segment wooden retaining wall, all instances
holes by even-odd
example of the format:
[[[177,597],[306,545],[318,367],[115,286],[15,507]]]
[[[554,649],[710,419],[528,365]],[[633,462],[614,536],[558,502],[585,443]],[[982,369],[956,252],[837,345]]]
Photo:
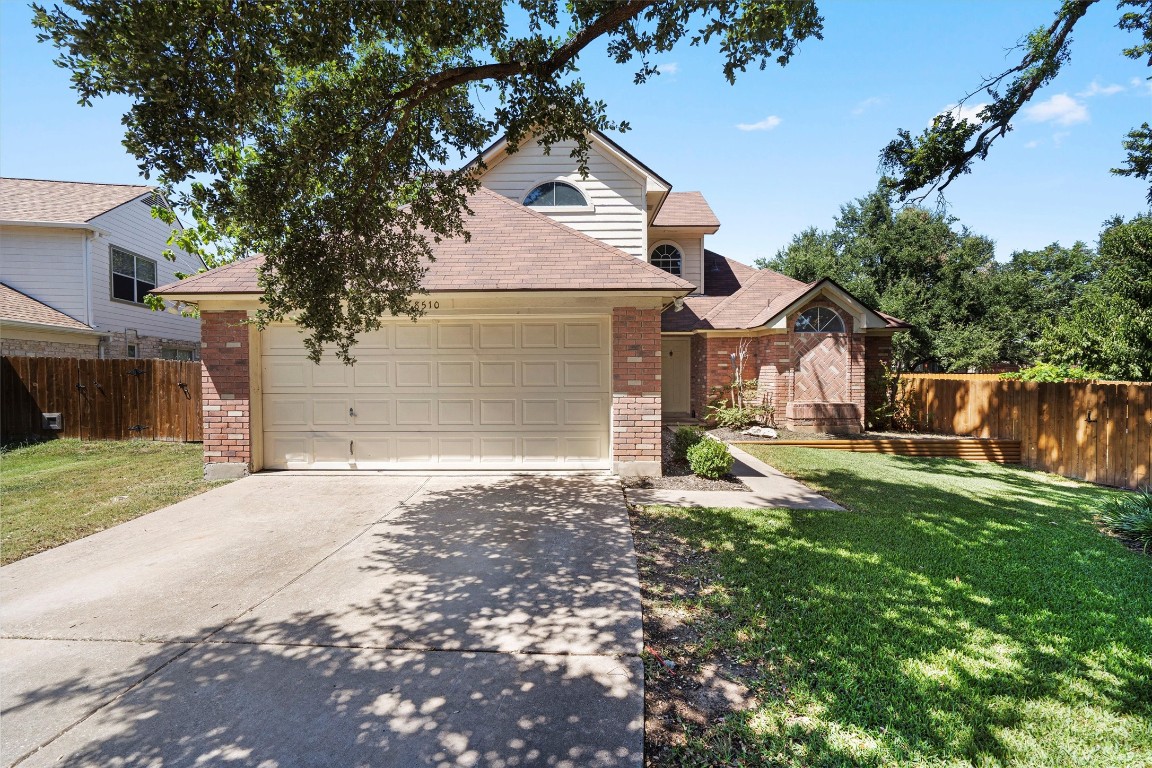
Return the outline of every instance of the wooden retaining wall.
[[[0,359],[0,437],[5,442],[58,437],[89,439],[125,439],[138,438],[170,441],[199,442],[202,438],[201,363],[152,359],[125,359],[105,360],[6,356]],[[43,415],[47,413],[61,413],[62,429],[55,430],[43,426]]]
[[[911,374],[902,377],[903,384],[920,414],[920,427],[928,432],[1021,441],[1021,464],[1062,475],[1118,487],[1135,488],[1152,484],[1152,383],[1100,382],[1072,382],[1048,383],[1009,381],[990,376]]]
[[[792,446],[856,452],[876,453],[931,458],[949,458],[1009,464],[1021,463],[1021,445],[1019,440],[991,439],[937,439],[919,438],[901,439],[862,438],[856,439],[771,440],[763,441],[732,441],[735,445],[758,444],[776,446]]]

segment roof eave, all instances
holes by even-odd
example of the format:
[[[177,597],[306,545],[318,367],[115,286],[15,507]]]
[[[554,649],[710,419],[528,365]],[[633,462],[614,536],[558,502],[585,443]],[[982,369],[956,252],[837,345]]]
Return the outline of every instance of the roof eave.
[[[0,219],[0,226],[13,226],[43,228],[70,229],[77,229],[90,231],[98,234],[107,236],[110,233],[106,230],[89,222],[73,222],[7,219]]]
[[[33,330],[81,335],[101,336],[104,333],[94,328],[78,328],[66,326],[4,318],[0,318],[0,325],[8,327],[15,327]]]

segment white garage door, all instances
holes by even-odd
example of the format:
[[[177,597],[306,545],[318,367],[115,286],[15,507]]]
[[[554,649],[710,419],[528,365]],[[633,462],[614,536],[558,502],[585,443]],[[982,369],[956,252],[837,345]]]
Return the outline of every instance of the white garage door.
[[[271,326],[262,333],[263,429],[266,468],[456,469],[602,469],[610,466],[610,330],[605,316],[538,319],[448,319],[388,322],[380,331],[365,335],[353,352],[358,362],[352,367],[342,365],[329,353],[318,366],[307,360],[299,331],[293,326]]]

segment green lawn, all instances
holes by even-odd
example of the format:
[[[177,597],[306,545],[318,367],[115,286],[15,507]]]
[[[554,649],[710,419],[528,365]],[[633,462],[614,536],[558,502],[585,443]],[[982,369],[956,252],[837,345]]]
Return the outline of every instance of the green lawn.
[[[0,562],[5,564],[83,537],[215,487],[202,480],[202,445],[141,441],[86,441],[62,439],[0,452]]]
[[[1013,467],[781,447],[754,449],[760,457],[846,506],[847,512],[649,509],[636,515],[637,526],[653,537],[670,537],[704,556],[679,560],[677,577],[653,581],[655,556],[640,555],[646,598],[656,610],[689,618],[689,641],[656,649],[684,670],[727,656],[742,670],[757,703],[717,723],[684,725],[684,744],[663,751],[655,763],[670,765],[890,766],[1152,766],[1152,559],[1100,534],[1091,522],[1091,508],[1113,492]],[[658,686],[667,671],[650,661],[647,679]]]

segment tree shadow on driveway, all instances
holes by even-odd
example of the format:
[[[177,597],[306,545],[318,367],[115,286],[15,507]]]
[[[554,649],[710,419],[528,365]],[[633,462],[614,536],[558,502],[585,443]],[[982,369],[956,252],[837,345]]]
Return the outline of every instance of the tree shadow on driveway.
[[[29,717],[58,702],[93,697],[96,710],[23,760],[20,765],[112,765],[131,766],[227,764],[262,766],[349,765],[615,766],[641,763],[642,721],[639,596],[627,519],[618,485],[600,480],[556,477],[475,481],[435,478],[399,512],[380,521],[223,627],[202,626],[197,644],[145,643],[138,658],[113,670],[75,668],[9,699],[6,715]],[[18,642],[67,643],[79,653],[106,642],[39,639]]]

